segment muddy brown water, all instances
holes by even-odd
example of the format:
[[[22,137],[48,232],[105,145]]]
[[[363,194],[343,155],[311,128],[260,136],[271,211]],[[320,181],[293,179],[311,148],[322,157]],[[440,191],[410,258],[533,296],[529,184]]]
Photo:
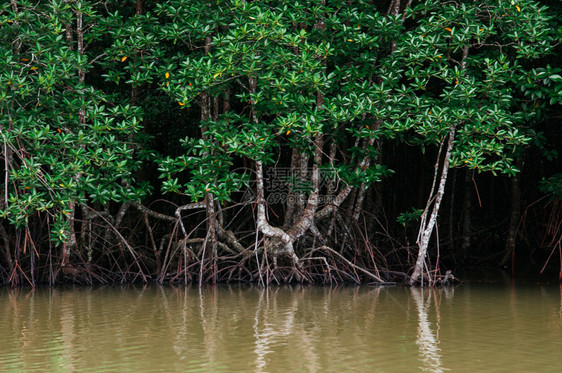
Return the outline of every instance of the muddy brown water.
[[[350,287],[322,288],[294,286],[264,289],[250,286],[221,286],[213,288],[147,286],[137,287],[7,289],[0,290],[0,372],[419,372],[562,372],[562,288],[557,286],[532,285],[467,284],[459,287],[433,290],[402,287]]]

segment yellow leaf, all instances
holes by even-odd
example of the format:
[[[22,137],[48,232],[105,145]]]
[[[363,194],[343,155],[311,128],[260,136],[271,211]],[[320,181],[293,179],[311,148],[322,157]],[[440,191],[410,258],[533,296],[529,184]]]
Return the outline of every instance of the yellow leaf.
[[[289,135],[291,131],[292,130],[288,130],[286,133],[286,135]]]
[[[178,103],[180,106],[184,106],[186,104],[182,102],[178,102]]]
[[[170,75],[169,72],[166,72],[165,74],[165,78],[168,79]]]
[[[125,56],[121,58],[121,62],[123,62],[129,57]]]
[[[167,88],[169,86],[169,82],[167,82],[166,84]]]
[[[353,40],[351,39],[347,39],[348,42],[353,42]]]
[[[519,6],[516,5],[515,7],[518,13],[519,11],[520,13],[520,9],[521,10]]]
[[[367,124],[366,127],[367,129],[371,129],[370,128]]]
[[[215,78],[220,75],[222,74],[222,72],[218,72],[212,76],[214,77],[212,78]]]
[[[32,67],[29,69],[33,71],[38,69],[38,67],[34,67],[36,66]]]
[[[21,58],[21,61],[26,62],[30,60],[27,58]]]
[[[448,27],[447,27],[444,29],[450,32],[452,31],[452,29]]]

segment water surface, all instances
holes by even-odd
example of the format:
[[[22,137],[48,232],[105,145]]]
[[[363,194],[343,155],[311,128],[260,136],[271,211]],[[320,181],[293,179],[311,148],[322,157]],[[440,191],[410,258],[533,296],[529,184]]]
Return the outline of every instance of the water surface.
[[[223,286],[215,288],[156,287],[59,288],[0,290],[0,372],[173,372],[394,372],[417,371],[440,372],[562,372],[562,290],[559,286],[475,284],[448,289],[349,287],[330,288],[297,287],[263,288],[244,286]]]

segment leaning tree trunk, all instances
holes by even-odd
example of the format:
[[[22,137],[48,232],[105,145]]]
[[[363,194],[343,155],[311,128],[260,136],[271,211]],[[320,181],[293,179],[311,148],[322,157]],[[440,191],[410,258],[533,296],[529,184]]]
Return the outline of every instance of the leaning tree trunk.
[[[419,249],[415,267],[409,282],[411,286],[416,283],[421,279],[421,284],[423,287],[423,277],[429,243],[432,233],[437,221],[437,217],[444,193],[449,167],[449,161],[455,140],[456,130],[456,124],[451,124],[450,130],[448,136],[447,148],[443,159],[443,163],[437,192],[434,194],[438,176],[438,171],[441,160],[441,154],[445,138],[443,140],[440,147],[435,166],[434,179],[430,194],[425,208],[422,214],[420,224],[420,229],[418,234],[417,243]],[[466,68],[466,62],[469,52],[469,46],[463,47],[463,56],[461,62],[461,69],[463,72]],[[428,276],[429,286],[433,286],[431,276]]]
[[[439,210],[443,198],[449,167],[449,160],[453,147],[456,132],[456,128],[453,124],[450,129],[446,152],[441,162],[441,151],[445,140],[444,138],[436,161],[433,186],[426,206],[421,217],[420,228],[418,235],[417,244],[419,249],[414,271],[410,279],[410,284],[414,284],[420,280],[423,287],[423,276],[429,243],[432,233],[436,223]],[[438,174],[439,164],[443,163],[437,191],[434,195]],[[431,286],[431,277],[428,276],[429,285]]]

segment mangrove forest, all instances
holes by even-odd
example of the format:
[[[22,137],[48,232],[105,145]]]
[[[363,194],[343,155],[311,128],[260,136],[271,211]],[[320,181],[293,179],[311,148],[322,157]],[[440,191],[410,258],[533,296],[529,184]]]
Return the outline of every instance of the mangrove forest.
[[[262,286],[291,283],[334,285],[343,283],[436,286],[458,281],[458,273],[468,268],[503,268],[514,277],[524,273],[562,280],[562,120],[562,4],[556,0],[161,0],[4,0],[0,6],[0,164],[0,283],[11,286],[66,283],[98,284],[139,282],[211,284],[226,282],[252,282]]]

